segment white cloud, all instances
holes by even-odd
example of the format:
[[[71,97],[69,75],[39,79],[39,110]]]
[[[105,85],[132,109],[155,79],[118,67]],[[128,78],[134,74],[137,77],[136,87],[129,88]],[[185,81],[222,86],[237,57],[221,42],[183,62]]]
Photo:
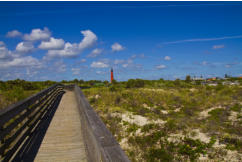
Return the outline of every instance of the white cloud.
[[[144,58],[146,56],[144,54],[140,54],[140,58]]]
[[[27,53],[31,52],[34,48],[33,44],[29,42],[19,42],[21,43],[17,44],[16,49],[17,52],[23,53]]]
[[[129,58],[134,59],[138,56],[137,55],[133,55]]]
[[[97,48],[93,50],[87,57],[96,57],[102,53],[102,49],[99,49]]]
[[[53,77],[58,77],[60,79],[64,79],[60,77],[64,74],[58,75],[61,73],[63,73],[67,71],[67,66],[63,60],[61,59],[56,59],[54,60],[42,60],[43,62],[43,64],[45,64],[41,70],[42,72],[42,74],[46,75],[50,74],[52,78]],[[48,73],[45,72],[48,71]]]
[[[79,49],[82,50],[86,48],[90,47],[97,41],[97,37],[93,32],[89,30],[84,30],[86,31],[81,31],[81,32],[84,36],[83,40],[79,43]]]
[[[37,74],[43,70],[46,66],[44,66],[45,63],[31,56],[14,55],[11,58],[3,60],[0,59],[0,78],[4,80],[14,79],[18,78],[25,79],[30,80],[28,79],[35,80],[39,80],[40,76],[38,75],[37,77],[36,73]]]
[[[105,62],[98,61],[96,62],[95,60],[93,63],[92,61],[91,67],[94,68],[105,68],[109,67],[108,64],[104,63]]]
[[[136,65],[133,63],[133,59],[130,58],[126,60],[120,59],[118,59],[114,60],[114,64],[116,65],[121,64],[123,68],[124,67],[125,68],[129,67],[133,67]]]
[[[68,42],[66,44],[65,42],[64,49],[60,50],[49,50],[47,54],[47,57],[51,57],[49,58],[56,57],[73,57],[79,54],[80,52],[79,47],[78,49],[78,44],[74,43],[75,44],[72,44]]]
[[[41,43],[38,47],[38,48],[46,50],[58,49],[62,49],[64,46],[64,40],[62,39],[56,39],[52,37],[51,37],[49,41],[42,41]]]
[[[134,66],[133,61],[132,59],[129,59],[121,66],[125,68]]]
[[[48,28],[45,27],[44,30],[38,29],[33,29],[31,33],[29,34],[25,34],[24,36],[24,40],[33,41],[42,40],[46,40],[50,38],[51,34],[51,33]]]
[[[24,56],[26,57],[13,58],[12,60],[8,61],[2,61],[0,64],[0,68],[4,68],[17,67],[23,67],[32,66],[39,67],[41,66],[41,62],[39,62],[39,60],[35,58],[34,58],[31,56]]]
[[[80,62],[84,63],[85,61],[86,63],[86,59],[81,59]]]
[[[84,36],[83,40],[79,43],[80,44],[74,43],[72,44],[68,42],[64,44],[64,49],[56,50],[48,50],[47,57],[45,58],[62,57],[74,57],[81,53],[84,49],[89,47],[93,45],[97,39],[97,37],[94,33],[89,30],[84,30],[86,31],[81,31],[81,32]]]
[[[58,61],[54,63],[54,67],[55,69],[54,70],[58,72],[65,72],[66,71],[66,67],[67,67],[65,63],[62,61]]]
[[[204,65],[208,65],[208,62],[207,61],[203,61],[202,64],[202,65],[206,66]]]
[[[165,56],[164,59],[168,61],[172,59],[171,58],[170,56]]]
[[[164,65],[157,65],[156,68],[159,69],[163,69],[167,67]]]
[[[211,48],[215,49],[219,49],[224,48],[224,45],[215,45]]]
[[[95,73],[100,75],[101,74],[105,74],[105,72],[101,71],[95,71],[97,72]]]
[[[1,41],[0,42],[0,60],[3,59],[7,59],[12,57],[12,55],[11,51],[9,51],[5,45],[5,43]]]
[[[128,64],[132,64],[133,62],[133,60],[132,59],[128,59],[127,62]]]
[[[22,35],[22,33],[17,30],[12,30],[14,31],[10,31],[5,35],[8,37],[17,37]]]
[[[36,75],[36,73],[37,75],[39,71],[36,71],[30,68],[27,68],[26,70],[26,74],[28,77],[32,77]]]
[[[113,52],[117,52],[123,50],[124,48],[121,44],[117,43],[114,43],[111,47]]]
[[[72,68],[71,70],[73,75],[79,75],[80,73],[80,68]]]
[[[114,64],[122,64],[126,61],[125,60],[117,59],[115,61],[114,59]]]
[[[123,64],[122,67],[127,68],[129,65],[130,64]]]
[[[226,68],[230,68],[232,66],[230,64],[226,64],[225,66]]]

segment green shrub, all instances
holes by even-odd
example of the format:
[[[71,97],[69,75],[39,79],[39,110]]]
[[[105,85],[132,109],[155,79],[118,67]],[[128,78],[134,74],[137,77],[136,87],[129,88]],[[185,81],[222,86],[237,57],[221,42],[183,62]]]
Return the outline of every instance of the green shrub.
[[[191,107],[186,107],[182,109],[185,114],[190,117],[194,115],[195,114],[194,110],[195,112],[195,109]]]
[[[134,80],[136,79],[129,79],[126,84],[126,88],[139,88],[144,87],[144,80],[138,79]]]
[[[242,151],[242,141],[240,139],[229,137],[223,137],[225,138],[221,138],[220,141],[221,143],[225,143],[226,144],[226,148],[230,150],[235,150]]]
[[[177,126],[176,122],[177,123],[174,119],[168,119],[166,123],[165,124],[165,128],[168,132],[172,132],[176,130]]]
[[[96,102],[96,98],[94,97],[93,97],[89,100],[90,104],[94,104]]]
[[[130,124],[126,131],[130,134],[132,133],[132,134],[136,132],[138,129],[139,128],[138,125],[137,125],[133,123],[134,124]]]
[[[185,81],[189,83],[190,81],[191,83],[191,76],[189,75],[187,75],[185,79]]]
[[[210,119],[218,121],[225,121],[228,115],[229,115],[227,111],[221,108],[217,108],[217,109],[212,110],[207,113],[210,114]]]
[[[8,100],[11,100],[15,102],[21,100],[22,98],[23,100],[25,96],[24,95],[24,91],[22,87],[18,87],[16,85],[13,89],[6,92],[5,95]]]
[[[242,108],[242,106],[240,104],[236,104],[232,107],[231,108],[232,111],[240,112]]]
[[[141,129],[141,132],[148,132],[153,129],[154,129],[156,125],[153,123],[148,124],[144,125]]]
[[[174,133],[181,133],[186,136],[189,131],[193,129],[199,129],[211,136],[216,135],[217,137],[226,133],[238,136],[241,136],[241,120],[230,122],[228,119],[231,111],[241,112],[241,105],[233,103],[239,103],[242,98],[242,87],[219,85],[218,87],[197,85],[181,80],[172,81],[170,80],[143,80],[145,85],[137,86],[135,79],[124,82],[118,82],[118,90],[112,92],[108,87],[87,89],[86,96],[93,96],[97,94],[102,94],[101,98],[92,105],[106,120],[107,127],[111,129],[113,134],[117,137],[128,138],[128,148],[126,150],[129,157],[132,161],[196,161],[203,154],[207,154],[215,160],[222,160],[217,158],[224,158],[225,154],[216,153],[217,148],[213,148],[213,144],[216,142],[215,138],[211,138],[209,144],[199,140],[195,140],[188,138],[181,138],[174,142],[170,142],[166,140]],[[111,111],[114,107],[118,107],[118,113],[130,112],[144,116],[152,120],[156,121],[156,119],[166,121],[166,123],[156,124],[152,123],[139,127],[123,121],[119,123],[112,118],[107,117],[107,112],[117,112]],[[226,108],[218,108],[209,112],[209,117],[205,119],[200,119],[199,115],[201,111],[207,110],[216,106],[221,106]],[[232,149],[239,150],[240,142],[232,142],[226,141],[227,149]],[[143,89],[134,89],[142,86],[147,88]],[[134,133],[140,128],[141,128],[141,133]],[[240,112],[236,117],[241,118]],[[168,114],[160,112],[166,110]],[[125,86],[133,89],[124,89]],[[116,130],[116,127],[121,128]]]
[[[183,143],[179,143],[178,146],[178,152],[183,155],[188,156],[191,161],[195,161],[200,155],[200,154],[204,154],[208,153],[206,152],[207,148],[213,147],[211,146],[217,141],[213,138],[211,138],[209,143],[206,143],[201,141],[197,139],[196,140],[186,137],[183,139]]]
[[[169,162],[173,160],[173,155],[167,151],[164,147],[160,147],[162,148],[149,148],[147,152],[146,154],[145,152],[145,159],[150,162],[159,161]]]
[[[113,85],[109,87],[109,91],[113,92],[117,91],[117,88]]]

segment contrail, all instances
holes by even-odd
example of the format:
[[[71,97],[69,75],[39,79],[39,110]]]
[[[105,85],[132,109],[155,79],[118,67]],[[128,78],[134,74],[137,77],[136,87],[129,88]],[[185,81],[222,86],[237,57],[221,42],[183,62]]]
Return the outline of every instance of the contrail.
[[[174,41],[160,43],[163,45],[173,44],[177,44],[189,42],[197,42],[212,41],[218,40],[231,39],[235,39],[242,38],[242,35],[239,35],[235,36],[227,36],[223,37],[209,38],[203,38],[189,39]]]

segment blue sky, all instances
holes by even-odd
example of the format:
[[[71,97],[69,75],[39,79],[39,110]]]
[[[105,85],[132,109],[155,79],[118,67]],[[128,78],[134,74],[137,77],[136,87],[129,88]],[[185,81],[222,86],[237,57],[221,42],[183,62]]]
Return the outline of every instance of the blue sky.
[[[29,80],[65,80],[80,79],[89,80],[93,79],[100,80],[110,80],[110,68],[114,67],[114,78],[120,81],[132,78],[155,79],[163,78],[170,79],[183,78],[187,75],[209,77],[218,76],[223,77],[225,73],[234,76],[242,76],[242,2],[237,2],[0,2],[0,16],[1,22],[0,29],[0,80],[6,80],[19,78]]]

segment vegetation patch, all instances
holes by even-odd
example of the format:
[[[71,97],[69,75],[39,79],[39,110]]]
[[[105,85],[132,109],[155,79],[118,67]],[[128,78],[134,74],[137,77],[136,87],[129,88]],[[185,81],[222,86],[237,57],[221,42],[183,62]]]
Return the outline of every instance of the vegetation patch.
[[[219,84],[219,86],[211,86],[203,85],[197,81],[194,85],[188,78],[184,81],[180,80],[172,81],[158,80],[154,81],[140,80],[130,80],[127,82],[116,82],[111,86],[115,87],[115,92],[108,87],[91,88],[83,90],[86,96],[91,99],[97,94],[101,95],[99,99],[91,104],[96,111],[97,111],[111,131],[120,142],[121,146],[132,161],[202,161],[206,160],[221,161],[226,160],[231,161],[239,161],[242,159],[241,148],[241,113],[242,90],[241,86],[231,86]],[[237,120],[231,120],[232,115]],[[137,121],[145,121],[142,124]],[[109,114],[113,118],[108,118]],[[113,128],[118,126],[120,129]],[[225,136],[229,134],[229,137]]]
[[[81,88],[90,103],[132,161],[201,161],[209,160],[214,161],[242,161],[241,137],[242,123],[241,117],[242,89],[241,85],[242,80],[237,81],[241,84],[232,86],[224,85],[218,81],[218,86],[211,86],[194,81],[194,83],[188,76],[185,80],[178,80],[172,81],[160,79],[161,80],[147,80],[135,79],[124,82],[120,82],[114,81],[112,85],[106,81],[85,81],[76,79],[72,81],[62,81],[63,84],[78,84]],[[19,80],[0,82],[0,109],[25,98],[56,83],[50,81],[42,82],[30,82]]]

